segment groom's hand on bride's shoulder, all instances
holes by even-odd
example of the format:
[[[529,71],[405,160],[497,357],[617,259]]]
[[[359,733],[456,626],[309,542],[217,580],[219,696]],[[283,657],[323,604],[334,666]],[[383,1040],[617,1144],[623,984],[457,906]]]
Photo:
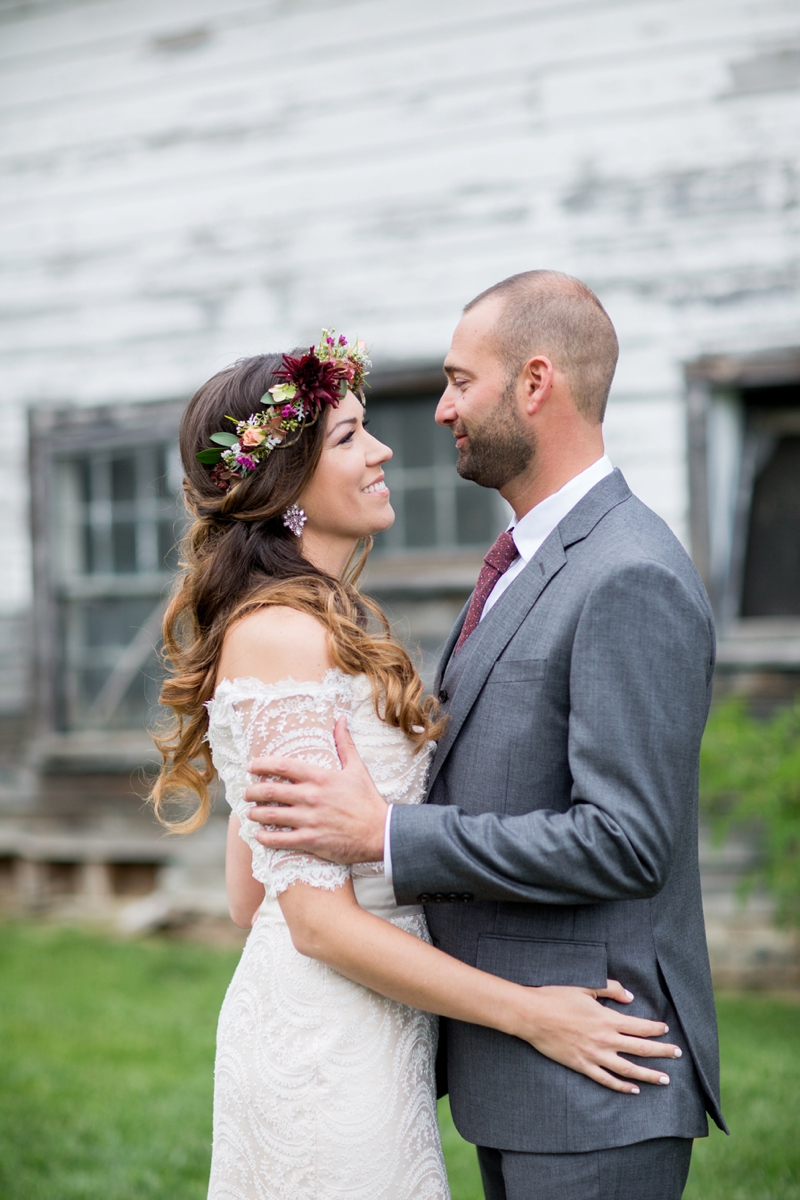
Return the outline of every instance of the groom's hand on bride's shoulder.
[[[383,857],[384,835],[387,807],[357,751],[348,730],[345,718],[340,718],[333,730],[342,770],[326,770],[295,757],[277,756],[256,758],[248,764],[248,771],[262,780],[246,788],[245,800],[253,806],[248,813],[249,818],[265,827],[256,833],[257,839],[267,848],[305,851],[333,861],[345,863],[380,861]]]

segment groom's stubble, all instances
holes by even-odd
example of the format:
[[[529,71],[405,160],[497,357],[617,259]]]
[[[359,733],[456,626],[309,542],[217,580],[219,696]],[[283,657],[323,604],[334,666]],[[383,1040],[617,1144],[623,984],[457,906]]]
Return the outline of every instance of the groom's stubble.
[[[459,418],[451,428],[455,437],[468,435],[466,447],[460,449],[456,467],[458,475],[485,488],[500,489],[524,472],[530,464],[536,452],[536,439],[532,431],[525,428],[516,407],[516,378],[507,381],[499,401],[490,418],[480,426],[473,422],[468,426]]]

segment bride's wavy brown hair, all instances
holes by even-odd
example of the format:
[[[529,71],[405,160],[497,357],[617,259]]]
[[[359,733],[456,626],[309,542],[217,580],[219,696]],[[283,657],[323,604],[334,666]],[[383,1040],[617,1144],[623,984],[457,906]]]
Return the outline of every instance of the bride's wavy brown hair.
[[[211,811],[210,788],[216,777],[206,736],[208,724],[207,702],[212,698],[224,635],[231,624],[256,609],[272,605],[288,606],[314,616],[327,629],[331,662],[344,672],[369,676],[378,713],[386,722],[403,730],[417,748],[441,734],[444,724],[433,697],[424,698],[422,681],[378,606],[359,592],[356,584],[372,544],[370,537],[352,554],[341,580],[330,576],[303,557],[299,540],[283,525],[282,514],[300,495],[316,469],[322,451],[326,425],[325,416],[305,430],[295,443],[280,447],[247,476],[222,494],[211,481],[211,471],[196,460],[196,453],[210,445],[210,434],[226,429],[226,415],[242,421],[258,410],[261,398],[276,381],[283,356],[276,354],[244,358],[209,379],[189,401],[181,422],[180,449],[185,475],[183,496],[193,520],[182,542],[181,567],[163,623],[163,656],[167,672],[159,702],[172,712],[151,734],[162,757],[162,765],[149,797],[159,820],[172,832],[188,833],[202,826]],[[197,807],[182,820],[169,820],[164,808],[173,800],[184,804],[193,796]]]

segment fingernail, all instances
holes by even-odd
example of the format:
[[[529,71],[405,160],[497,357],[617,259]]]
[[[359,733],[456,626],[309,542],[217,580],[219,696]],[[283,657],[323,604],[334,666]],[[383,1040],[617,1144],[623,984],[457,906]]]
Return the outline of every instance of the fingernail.
[[[625,988],[625,995],[628,1000],[631,1001],[634,999],[634,994],[629,991]]]
[[[668,1085],[670,1082],[669,1076],[663,1075],[659,1078],[659,1083],[663,1085]]]
[[[631,1088],[631,1094],[635,1094],[636,1095],[640,1094],[640,1090],[639,1088],[635,1086]]]
[[[675,1048],[673,1055],[674,1058],[678,1058],[682,1057],[682,1052],[680,1048]]]
[[[665,1034],[669,1032],[669,1026],[665,1024],[664,1028],[664,1032]]]

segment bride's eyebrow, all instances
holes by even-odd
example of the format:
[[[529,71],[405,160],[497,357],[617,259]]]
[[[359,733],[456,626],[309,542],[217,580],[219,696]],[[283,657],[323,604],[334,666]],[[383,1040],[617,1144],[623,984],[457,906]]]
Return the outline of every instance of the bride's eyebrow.
[[[329,431],[328,436],[330,437],[341,427],[349,424],[354,426],[358,424],[358,418],[354,417],[353,418],[349,418],[338,421]]]

